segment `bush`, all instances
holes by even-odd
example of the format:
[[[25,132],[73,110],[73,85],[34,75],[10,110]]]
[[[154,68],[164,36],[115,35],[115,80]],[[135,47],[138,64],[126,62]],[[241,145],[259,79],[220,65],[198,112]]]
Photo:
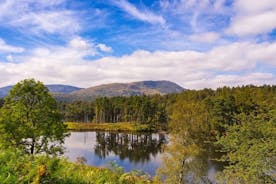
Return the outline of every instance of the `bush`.
[[[0,180],[1,184],[19,183],[50,184],[56,183],[61,184],[84,184],[88,183],[103,184],[121,184],[152,183],[146,175],[141,175],[137,173],[133,172],[128,173],[124,173],[122,169],[120,169],[120,173],[118,167],[114,166],[113,170],[107,169],[97,168],[81,164],[75,163],[70,162],[63,158],[52,157],[45,155],[35,156],[23,154],[21,151],[14,149],[6,150],[0,149]]]

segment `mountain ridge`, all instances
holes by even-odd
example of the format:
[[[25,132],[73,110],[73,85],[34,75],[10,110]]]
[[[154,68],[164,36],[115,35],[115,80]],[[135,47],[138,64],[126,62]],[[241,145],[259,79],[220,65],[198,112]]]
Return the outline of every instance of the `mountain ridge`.
[[[186,90],[177,84],[170,81],[163,80],[155,81],[147,80],[149,81],[142,81],[126,83],[113,83],[105,84],[94,86],[87,88],[80,88],[73,86],[56,84],[46,85],[50,91],[57,100],[63,101],[86,100],[92,100],[98,97],[103,97],[126,96],[130,96],[139,95],[137,96],[146,95],[153,95],[157,94],[162,95],[173,93],[179,93]],[[3,97],[7,95],[12,86],[7,86],[0,89],[0,97]]]
[[[179,93],[181,92],[185,89],[183,88],[177,84],[170,81],[161,80],[159,81],[142,81],[126,83],[114,83],[104,84],[79,90],[68,94],[68,98],[79,99],[94,99],[98,97],[105,97],[126,96],[130,96],[139,95],[137,96],[146,95],[153,95],[158,94],[163,95],[173,93]]]
[[[82,89],[82,88],[77,87],[69,85],[57,84],[47,84],[49,85],[45,85],[49,90],[51,93],[56,94],[54,93],[59,94],[57,93],[66,94],[71,93],[71,92]],[[7,86],[0,88],[0,98],[2,98],[6,96],[14,85],[9,85],[11,86]]]

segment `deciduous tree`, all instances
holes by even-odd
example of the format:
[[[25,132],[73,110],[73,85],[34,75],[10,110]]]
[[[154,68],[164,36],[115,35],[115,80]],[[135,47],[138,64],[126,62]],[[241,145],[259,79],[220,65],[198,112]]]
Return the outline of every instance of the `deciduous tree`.
[[[62,121],[62,117],[57,108],[57,104],[55,100],[51,95],[46,87],[40,82],[33,79],[26,79],[16,84],[11,90],[9,94],[5,99],[5,102],[0,111],[0,140],[3,145],[15,147],[23,149],[26,153],[33,154],[39,153],[56,154],[62,152],[61,144],[63,143],[66,135],[66,128]]]

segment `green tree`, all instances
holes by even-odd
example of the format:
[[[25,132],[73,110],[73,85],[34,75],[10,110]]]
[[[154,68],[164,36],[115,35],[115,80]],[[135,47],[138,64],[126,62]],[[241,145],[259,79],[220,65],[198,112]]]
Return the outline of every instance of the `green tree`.
[[[3,145],[8,147],[10,146],[23,149],[26,153],[33,154],[42,153],[53,154],[62,153],[62,144],[66,135],[66,128],[62,121],[62,117],[57,108],[57,104],[53,97],[49,93],[48,89],[40,82],[33,79],[26,79],[16,84],[11,90],[9,94],[6,98],[3,106],[0,111],[0,140]]]
[[[159,178],[165,179],[165,183],[212,183],[207,176],[204,168],[201,173],[200,165],[204,165],[205,161],[199,162],[198,158],[203,154],[207,159],[209,150],[214,149],[220,150],[219,154],[212,156],[212,159],[219,159],[222,153],[224,155],[221,159],[224,163],[223,171],[219,175],[218,179],[221,179],[221,183],[275,183],[276,179],[275,175],[276,133],[276,109],[276,86],[264,86],[260,87],[250,86],[242,86],[244,87],[230,88],[228,87],[220,88],[214,91],[207,89],[196,91],[192,90],[188,90],[176,95],[169,95],[168,104],[170,139],[170,143],[166,148],[166,154],[163,161],[163,165],[159,171]]]
[[[0,98],[0,109],[2,107],[4,103],[4,99],[2,98]]]
[[[82,122],[92,122],[92,121],[94,114],[94,110],[92,106],[92,103],[88,102],[80,101],[74,101],[74,102],[66,104],[64,110],[64,117],[65,121]]]
[[[196,92],[191,91],[184,93],[178,97],[176,103],[174,103],[172,107],[169,126],[170,132],[170,144],[166,148],[166,153],[167,153],[163,159],[163,163],[162,167],[158,170],[158,178],[165,178],[165,183],[174,183],[178,184],[187,183],[191,183],[186,179],[189,178],[196,183],[203,183],[203,181],[207,180],[207,177],[199,174],[201,173],[197,167],[200,163],[195,163],[197,162],[197,158],[201,153],[203,151],[199,143],[208,136],[209,128],[207,122],[207,111],[204,105],[204,103],[197,99],[201,94],[197,95]],[[192,178],[188,177],[192,170]]]
[[[221,136],[216,143],[222,147],[222,151],[226,153],[222,158],[222,160],[227,162],[230,164],[224,168],[223,172],[219,174],[219,178],[224,181],[227,181],[227,183],[275,183],[276,179],[275,172],[276,166],[275,168],[276,158],[275,159],[276,151],[276,111],[272,109],[264,114],[259,114],[256,116],[246,117],[245,115],[242,120],[241,124],[234,125],[227,128],[227,133],[225,136]]]

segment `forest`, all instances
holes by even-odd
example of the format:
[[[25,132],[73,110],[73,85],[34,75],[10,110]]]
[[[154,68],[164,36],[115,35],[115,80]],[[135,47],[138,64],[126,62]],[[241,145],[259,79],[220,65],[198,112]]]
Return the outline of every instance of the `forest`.
[[[186,183],[187,174],[186,165],[186,161],[191,153],[195,157],[200,154],[204,148],[200,143],[201,141],[211,145],[223,155],[217,160],[226,163],[224,169],[217,176],[218,180],[224,181],[227,183],[275,183],[276,179],[275,173],[276,157],[276,86],[265,85],[260,87],[250,85],[238,87],[225,87],[214,90],[210,89],[196,90],[186,90],[179,94],[147,96],[117,97],[108,98],[106,97],[101,97],[92,102],[78,101],[68,103],[58,102],[57,106],[62,115],[62,121],[67,122],[111,123],[124,122],[134,122],[140,124],[147,124],[157,129],[161,127],[169,132],[171,136],[171,144],[166,148],[169,154],[164,160],[164,163],[155,179],[159,181],[163,180],[166,183]],[[209,183],[205,178],[195,177],[194,181]],[[0,104],[2,107],[5,100],[1,99]]]
[[[218,152],[222,154],[220,158],[213,158],[225,163],[223,171],[216,176],[223,183],[275,183],[276,179],[275,173],[276,137],[276,86],[269,86],[265,85],[260,87],[252,86],[246,86],[231,88],[227,87],[219,88],[216,90],[205,89],[196,91],[190,90],[177,95],[172,104],[168,108],[169,118],[169,129],[172,143],[167,149],[170,154],[164,161],[164,165],[161,171],[167,179],[166,183],[190,183],[186,180],[189,173],[188,168],[201,163],[190,162],[186,162],[191,156],[196,157],[204,152],[205,147],[200,143],[204,142],[212,147]],[[194,180],[198,183],[210,183],[208,179],[198,176],[194,176]]]
[[[154,129],[157,127],[161,127],[165,128],[168,122],[168,114],[166,110],[168,101],[167,96],[154,95],[156,96],[142,96],[120,97],[113,97],[109,98],[105,97],[101,97],[96,99],[92,102],[82,101],[77,101],[69,103],[60,102],[59,105],[60,111],[62,112],[65,122],[82,122],[89,123],[87,122],[100,123],[106,123],[129,122],[133,122],[141,124],[146,124],[150,126]]]

